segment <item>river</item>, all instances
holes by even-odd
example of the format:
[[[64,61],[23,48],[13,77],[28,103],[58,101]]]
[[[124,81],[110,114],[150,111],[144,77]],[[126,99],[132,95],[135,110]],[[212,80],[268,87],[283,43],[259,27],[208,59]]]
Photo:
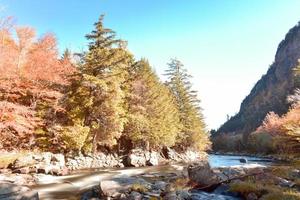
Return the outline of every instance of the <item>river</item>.
[[[31,188],[38,191],[41,199],[64,199],[68,198],[73,197],[72,199],[76,199],[82,192],[87,190],[93,186],[97,185],[102,180],[106,180],[119,177],[126,176],[134,176],[143,174],[148,173],[157,173],[161,172],[172,173],[181,173],[181,172],[185,166],[182,164],[178,164],[174,165],[160,166],[147,167],[135,168],[113,169],[90,169],[75,171],[70,175],[57,177],[48,175],[45,175],[38,178],[40,182],[36,185]],[[254,157],[246,156],[220,155],[209,155],[209,162],[212,167],[228,166],[241,165],[239,158],[246,158],[248,161],[248,163],[254,163],[264,165],[268,165],[272,164],[271,160]]]

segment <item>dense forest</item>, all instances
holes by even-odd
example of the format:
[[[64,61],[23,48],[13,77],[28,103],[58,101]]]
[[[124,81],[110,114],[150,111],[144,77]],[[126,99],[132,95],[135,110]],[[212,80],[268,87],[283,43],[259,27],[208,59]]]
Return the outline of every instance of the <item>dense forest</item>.
[[[190,148],[202,151],[207,150],[210,146],[209,137],[196,93],[192,88],[191,77],[181,62],[176,59],[171,59],[167,67],[166,74],[167,82],[162,82],[159,77],[146,59],[136,60],[127,48],[127,42],[118,38],[115,32],[103,25],[103,15],[94,25],[94,30],[85,36],[89,43],[86,51],[74,53],[66,49],[61,57],[60,55],[55,35],[48,33],[40,37],[36,37],[35,29],[28,27],[16,26],[12,17],[0,19],[0,135],[1,139],[0,148],[6,150],[37,149],[41,151],[62,152],[78,152],[87,153],[105,150],[112,151],[127,151],[133,148],[140,147],[146,149],[159,149],[163,147],[173,147],[180,150]]]

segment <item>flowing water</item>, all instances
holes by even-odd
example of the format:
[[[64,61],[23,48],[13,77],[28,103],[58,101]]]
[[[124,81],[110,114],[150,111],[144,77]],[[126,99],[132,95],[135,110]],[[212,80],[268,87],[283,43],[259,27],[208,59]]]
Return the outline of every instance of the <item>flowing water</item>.
[[[182,164],[178,164],[174,165],[160,166],[147,167],[135,168],[113,169],[90,169],[75,171],[71,175],[57,177],[53,176],[43,175],[38,178],[39,183],[31,188],[38,191],[41,199],[70,199],[71,196],[74,199],[78,198],[82,192],[87,190],[96,185],[102,180],[108,180],[114,178],[128,176],[126,177],[139,175],[147,173],[181,173],[181,172],[185,166]],[[212,167],[228,166],[241,165],[239,159],[244,158],[248,160],[248,163],[255,163],[264,165],[268,165],[272,164],[271,160],[254,157],[244,156],[222,155],[209,155],[209,162]]]
[[[267,166],[270,165],[274,164],[274,163],[271,159],[254,157],[252,156],[247,156],[229,155],[220,155],[210,154],[209,157],[209,162],[212,168],[213,167],[220,167],[224,166],[227,167],[236,165],[255,164],[259,164]],[[242,163],[241,164],[240,159],[246,159],[247,161],[247,163]]]

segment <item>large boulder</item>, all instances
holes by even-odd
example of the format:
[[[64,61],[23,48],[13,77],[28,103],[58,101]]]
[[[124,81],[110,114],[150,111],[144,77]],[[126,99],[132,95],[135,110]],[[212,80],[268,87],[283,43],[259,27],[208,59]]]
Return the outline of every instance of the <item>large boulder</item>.
[[[4,182],[0,182],[0,200],[38,200],[39,198],[39,196],[37,192],[29,189],[28,187],[15,185],[10,183]]]
[[[159,165],[160,156],[158,152],[152,151],[150,152],[149,153],[149,157],[147,159],[147,165],[150,166],[155,166]]]
[[[206,162],[200,162],[202,163],[197,163],[193,164],[188,167],[188,175],[190,179],[191,180],[196,183],[201,187],[203,187],[212,186],[222,182],[225,182],[230,180],[237,179],[247,176],[262,174],[264,173],[265,166],[254,164],[250,164],[239,166],[223,167],[215,168],[211,168],[209,164]]]
[[[131,150],[127,157],[127,166],[132,166],[137,167],[146,166],[146,162],[147,162],[146,156],[144,150],[140,149],[135,149]]]
[[[190,180],[196,183],[200,186],[204,186],[203,187],[215,184],[219,182],[219,179],[213,171],[210,166],[208,162],[199,162],[201,163],[196,163],[189,165],[188,170],[188,175]]]

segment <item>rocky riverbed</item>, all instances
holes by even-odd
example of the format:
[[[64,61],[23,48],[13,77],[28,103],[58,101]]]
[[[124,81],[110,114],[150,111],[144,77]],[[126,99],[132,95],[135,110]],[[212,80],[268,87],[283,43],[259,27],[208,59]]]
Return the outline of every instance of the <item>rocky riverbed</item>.
[[[173,151],[170,151],[162,155],[151,152],[145,153],[135,150],[118,162],[124,165],[118,165],[118,168],[89,168],[95,159],[107,159],[100,162],[107,165],[113,161],[116,156],[112,155],[80,156],[69,158],[59,154],[43,153],[26,155],[16,159],[10,164],[8,169],[2,169],[0,176],[0,199],[113,199],[152,200],[156,199],[177,200],[183,199],[202,200],[210,199],[223,200],[232,200],[245,199],[250,200],[263,199],[264,195],[269,194],[271,190],[268,185],[268,190],[264,188],[263,184],[274,185],[284,192],[286,190],[298,191],[300,181],[296,177],[300,177],[299,169],[295,168],[289,168],[291,173],[290,177],[279,174],[274,174],[274,168],[256,164],[246,164],[234,166],[218,167],[211,168],[204,158],[190,152],[181,155]],[[261,188],[253,187],[253,184],[261,186]],[[127,165],[132,167],[120,168]],[[160,158],[154,162],[155,158]],[[67,164],[72,160],[72,164]]]

